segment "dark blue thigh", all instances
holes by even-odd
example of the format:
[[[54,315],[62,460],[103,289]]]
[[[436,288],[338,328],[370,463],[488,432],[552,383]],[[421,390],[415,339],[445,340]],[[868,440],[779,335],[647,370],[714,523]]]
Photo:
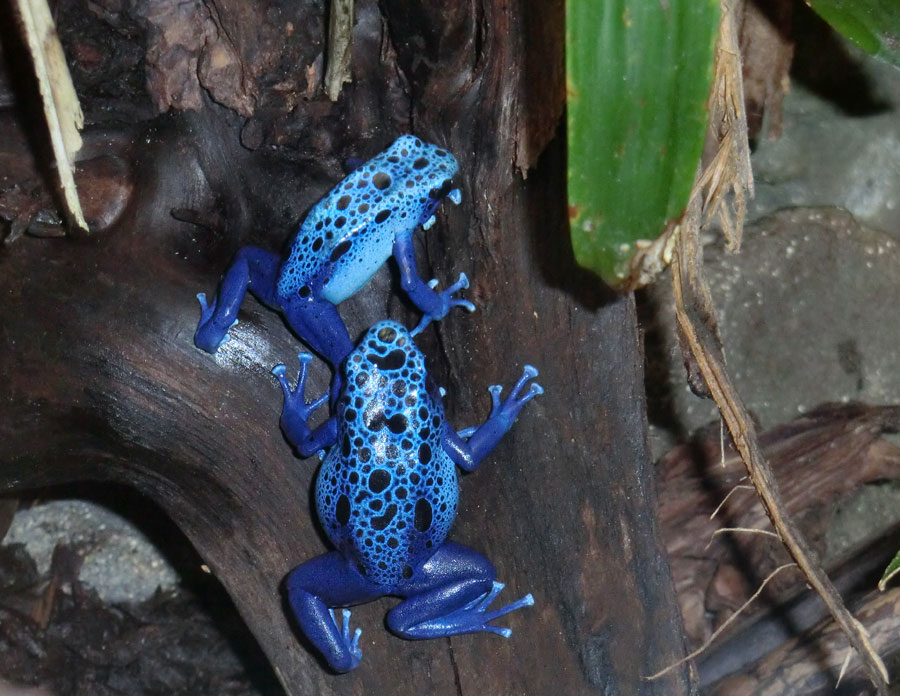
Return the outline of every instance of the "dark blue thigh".
[[[404,637],[417,639],[468,631],[440,631],[416,629],[418,625],[446,616],[457,610],[491,590],[496,572],[490,561],[480,553],[456,543],[446,542],[429,560],[416,570],[409,581],[395,588],[395,593],[406,599],[388,614],[388,624],[392,631]]]
[[[281,306],[290,327],[317,353],[328,361],[337,371],[341,363],[353,349],[347,330],[335,306],[326,299],[312,297],[302,298],[298,297],[283,299]]]
[[[347,638],[341,632],[328,609],[367,602],[385,594],[383,589],[359,575],[339,552],[332,552],[312,559],[293,570],[286,579],[286,586],[290,607],[302,631],[334,669],[341,671],[352,669],[358,661],[358,654],[355,660]]]

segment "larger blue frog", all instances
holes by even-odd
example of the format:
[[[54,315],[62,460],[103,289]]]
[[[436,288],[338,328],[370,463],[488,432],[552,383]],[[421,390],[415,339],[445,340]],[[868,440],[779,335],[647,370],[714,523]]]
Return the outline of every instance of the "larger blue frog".
[[[414,344],[410,332],[397,322],[383,321],[372,326],[346,360],[344,385],[334,415],[313,431],[308,425],[309,415],[326,401],[328,395],[306,404],[304,392],[310,354],[300,354],[301,368],[296,388],[291,390],[282,364],[274,369],[285,396],[281,425],[285,434],[303,457],[330,446],[318,475],[315,493],[318,516],[336,551],[314,558],[291,571],[286,580],[289,603],[301,629],[335,671],[353,670],[360,663],[359,628],[351,635],[347,609],[339,624],[332,610],[395,594],[405,599],[387,614],[388,628],[406,639],[421,639],[484,631],[509,636],[511,630],[490,625],[491,620],[534,602],[530,594],[497,610],[487,609],[502,588],[493,566],[481,553],[445,540],[457,512],[458,486],[455,465],[473,471],[509,429],[523,405],[544,390],[534,382],[525,390],[526,383],[539,373],[529,365],[507,399],[501,402],[499,385],[490,387],[494,408],[483,425],[458,432],[445,421],[441,395],[426,373],[423,355]]]
[[[454,305],[474,310],[472,302],[452,297],[455,292],[469,285],[464,273],[455,284],[440,293],[434,290],[437,280],[426,283],[417,272],[412,235],[419,226],[428,229],[434,222],[434,213],[445,197],[459,204],[460,192],[451,183],[459,167],[451,153],[408,134],[397,139],[388,149],[354,170],[311,210],[294,238],[286,259],[252,245],[241,248],[221,281],[216,297],[208,304],[204,293],[198,294],[202,315],[193,339],[197,347],[214,354],[227,337],[228,330],[236,321],[238,310],[248,289],[263,303],[283,313],[290,327],[316,352],[330,362],[337,376],[339,365],[354,347],[335,306],[359,290],[393,253],[398,263],[404,290],[425,315],[415,331],[419,331],[431,321],[443,318]]]

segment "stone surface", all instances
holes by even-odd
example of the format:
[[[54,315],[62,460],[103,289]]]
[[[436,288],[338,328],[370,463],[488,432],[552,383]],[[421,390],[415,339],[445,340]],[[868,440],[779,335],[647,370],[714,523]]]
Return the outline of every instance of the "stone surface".
[[[4,540],[4,545],[22,543],[29,554],[36,562],[40,575],[48,574],[54,548],[60,543],[73,545],[78,548],[84,559],[79,576],[80,581],[97,592],[101,600],[110,603],[147,601],[158,589],[173,589],[178,581],[175,571],[143,533],[127,520],[104,507],[79,500],[57,500],[31,506],[18,512]]]
[[[728,363],[741,394],[763,428],[782,423],[823,402],[859,400],[869,403],[895,403],[900,401],[900,382],[897,378],[900,323],[891,319],[891,309],[900,295],[900,257],[896,240],[880,231],[860,226],[848,212],[838,208],[800,208],[777,213],[747,227],[740,255],[725,255],[718,242],[706,249],[706,268],[720,322],[720,329]],[[668,385],[659,396],[667,401],[671,432],[689,433],[718,416],[711,401],[695,398],[684,385],[683,370],[675,341],[672,315],[664,308],[670,305],[670,290],[664,283],[653,290],[653,300],[661,310],[664,355],[668,355]],[[663,449],[666,438],[656,440]]]

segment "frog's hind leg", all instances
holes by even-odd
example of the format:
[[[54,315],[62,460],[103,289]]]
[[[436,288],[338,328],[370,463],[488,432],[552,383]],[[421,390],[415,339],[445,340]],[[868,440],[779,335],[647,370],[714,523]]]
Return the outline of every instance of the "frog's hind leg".
[[[197,296],[201,306],[201,318],[195,333],[194,342],[197,347],[210,353],[215,353],[227,337],[228,330],[236,323],[238,311],[248,289],[263,303],[274,308],[279,308],[275,293],[275,285],[281,262],[277,255],[256,247],[247,246],[240,249],[223,277],[216,295],[208,306],[205,294],[201,293]]]
[[[511,629],[493,626],[489,622],[521,607],[534,604],[531,593],[499,609],[487,610],[504,586],[495,580],[496,573],[492,564],[482,555],[461,545],[447,542],[420,568],[416,571],[408,582],[397,588],[397,593],[407,598],[387,615],[388,624],[392,631],[407,639],[422,639],[485,631],[509,637]]]
[[[339,672],[346,672],[357,667],[361,659],[359,640],[361,632],[359,628],[351,635],[349,623],[350,611],[344,609],[340,623],[334,613],[333,608],[366,602],[384,594],[381,589],[357,573],[340,553],[332,552],[312,559],[296,568],[287,576],[286,583],[289,604],[302,632],[313,644],[333,669]]]
[[[334,304],[324,299],[311,296],[305,298],[297,297],[282,305],[287,322],[294,332],[299,336],[318,354],[330,363],[334,371],[331,390],[331,404],[335,401],[340,391],[340,365],[354,347],[347,330]]]

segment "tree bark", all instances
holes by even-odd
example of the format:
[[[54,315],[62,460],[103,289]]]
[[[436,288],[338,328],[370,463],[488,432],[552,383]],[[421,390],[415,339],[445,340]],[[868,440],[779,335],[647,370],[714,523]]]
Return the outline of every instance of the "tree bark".
[[[644,678],[684,656],[680,619],[655,520],[656,505],[647,443],[641,345],[632,298],[615,296],[573,262],[565,213],[564,137],[556,136],[525,180],[524,173],[553,135],[561,110],[562,3],[555,2],[543,16],[523,3],[486,2],[475,7],[392,1],[357,4],[357,32],[382,40],[354,43],[354,66],[380,59],[383,72],[396,71],[404,94],[359,107],[364,115],[406,110],[368,133],[368,153],[373,155],[403,128],[448,148],[459,158],[463,205],[444,209],[434,230],[419,232],[421,265],[447,285],[465,271],[473,282],[466,295],[479,309],[473,316],[457,310],[419,339],[437,382],[447,388],[448,418],[459,428],[481,421],[489,410],[488,384],[511,385],[525,362],[538,366],[546,393],[527,406],[512,430],[479,471],[461,478],[460,513],[450,538],[484,552],[496,565],[507,599],[532,591],[537,605],[503,618],[514,631],[509,642],[484,633],[423,642],[402,642],[382,629],[382,617],[395,600],[383,599],[354,611],[355,623],[363,628],[363,664],[351,674],[335,676],[326,671],[289,624],[280,588],[287,571],[326,548],[310,503],[317,462],[295,460],[277,427],[282,395],[268,370],[304,349],[275,314],[248,298],[229,340],[214,358],[193,348],[192,337],[199,313],[194,293],[212,291],[231,254],[246,243],[277,251],[291,234],[291,211],[306,210],[335,183],[347,145],[331,142],[327,161],[295,164],[241,144],[250,123],[205,98],[200,112],[160,116],[116,134],[98,126],[87,136],[94,149],[129,164],[135,192],[116,222],[88,239],[23,239],[0,254],[2,378],[7,397],[0,402],[0,492],[80,480],[113,481],[133,486],[157,502],[174,519],[224,585],[291,695],[369,693],[421,694],[690,693],[691,675],[684,665],[656,682]],[[340,309],[353,336],[386,316],[415,323],[390,264]],[[321,393],[330,378],[322,363],[315,363],[309,393]],[[360,87],[341,98],[370,98],[374,90]],[[322,119],[322,133],[339,131],[333,120]],[[266,134],[265,113],[253,117]]]

